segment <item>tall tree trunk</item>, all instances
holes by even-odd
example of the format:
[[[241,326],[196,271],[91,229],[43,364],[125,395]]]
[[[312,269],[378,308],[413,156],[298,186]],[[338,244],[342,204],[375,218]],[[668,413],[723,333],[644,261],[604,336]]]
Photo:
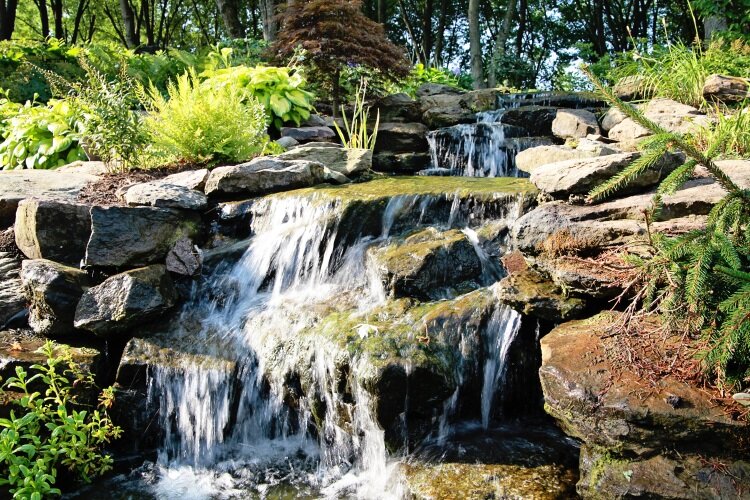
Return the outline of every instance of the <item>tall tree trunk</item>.
[[[434,4],[433,0],[425,0],[425,6],[422,18],[423,18],[422,33],[422,49],[425,65],[429,65],[432,53],[434,36],[432,20],[434,11]]]
[[[435,36],[435,52],[434,50],[436,64],[440,67],[444,61],[443,54],[445,43],[445,32],[448,15],[448,0],[441,0],[440,10],[438,20],[438,24]]]
[[[14,31],[17,7],[17,0],[0,0],[0,40],[10,40]]]
[[[263,32],[264,40],[270,43],[274,41],[276,37],[277,27],[275,0],[260,0],[259,4],[261,11],[261,15],[263,22]]]
[[[497,86],[497,64],[503,60],[506,54],[506,44],[510,34],[511,24],[515,14],[517,0],[508,0],[505,14],[501,28],[498,32],[496,39],[493,61],[493,65],[489,77],[489,86],[493,88]]]
[[[54,29],[55,37],[59,39],[65,40],[66,36],[64,27],[63,18],[64,13],[63,10],[63,0],[50,0],[53,15],[54,23]],[[84,2],[82,0],[78,3]]]
[[[232,39],[244,38],[246,33],[244,26],[240,23],[238,4],[237,0],[216,0],[217,6],[222,16],[228,34]]]
[[[482,57],[481,36],[479,22],[479,0],[469,0],[468,9],[469,38],[470,46],[470,59],[471,75],[473,79],[473,85],[475,89],[480,89],[485,87],[483,66],[482,63]]]
[[[519,57],[521,56],[523,49],[523,39],[525,34],[527,23],[528,0],[520,0],[519,11],[519,20],[518,27],[516,35],[516,48],[516,56]]]
[[[377,7],[378,13],[377,18],[378,22],[385,25],[387,22],[388,3],[387,0],[377,0]]]
[[[73,31],[71,39],[71,44],[76,44],[79,36],[80,30],[80,26],[82,21],[83,15],[88,5],[89,0],[79,0],[74,18]]]
[[[141,44],[137,32],[136,21],[134,11],[129,1],[130,0],[119,0],[120,8],[123,22],[125,39],[126,43],[129,48],[134,48]]]
[[[49,26],[49,19],[47,5],[46,0],[33,0],[37,6],[39,13],[41,24],[41,33],[42,37],[46,39],[50,35]]]

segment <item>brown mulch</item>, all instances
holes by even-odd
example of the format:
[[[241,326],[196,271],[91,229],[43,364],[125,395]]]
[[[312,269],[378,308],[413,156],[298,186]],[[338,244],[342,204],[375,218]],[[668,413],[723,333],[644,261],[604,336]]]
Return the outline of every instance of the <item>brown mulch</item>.
[[[131,185],[159,179],[179,172],[202,169],[208,167],[204,164],[193,164],[185,163],[144,170],[138,169],[122,172],[113,172],[102,175],[99,180],[88,184],[81,191],[78,196],[78,202],[103,206],[113,206],[124,205],[124,203],[117,195],[117,190]]]

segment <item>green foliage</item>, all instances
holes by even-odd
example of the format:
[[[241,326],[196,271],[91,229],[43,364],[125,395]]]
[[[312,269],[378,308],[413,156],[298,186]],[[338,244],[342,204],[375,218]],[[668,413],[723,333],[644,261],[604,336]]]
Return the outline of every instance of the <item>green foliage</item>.
[[[628,260],[639,269],[642,288],[637,296],[643,309],[660,313],[671,328],[701,339],[703,366],[719,385],[737,389],[750,384],[750,224],[750,190],[740,188],[715,164],[714,159],[727,150],[729,134],[720,130],[701,142],[680,134],[668,132],[645,117],[641,111],[617,99],[611,91],[589,72],[589,76],[606,99],[655,135],[645,145],[641,158],[618,174],[593,190],[589,198],[599,199],[627,185],[650,165],[659,160],[668,149],[681,150],[688,160],[667,176],[657,189],[650,218],[658,218],[662,198],[678,189],[690,178],[698,165],[702,165],[728,194],[710,211],[705,228],[676,238],[650,233],[650,251],[648,255],[631,255]]]
[[[246,160],[262,152],[267,141],[265,108],[253,97],[248,96],[246,91],[235,85],[218,85],[201,83],[194,71],[189,71],[167,86],[168,100],[153,86],[149,88],[146,106],[152,113],[144,120],[153,139],[153,153],[165,161],[184,161],[197,163],[210,162],[237,162]]]
[[[308,119],[313,109],[314,95],[305,89],[306,81],[301,71],[293,68],[260,66],[253,67],[239,66],[204,72],[203,76],[208,77],[205,84],[218,87],[233,86],[251,98],[257,99],[265,108],[269,120],[278,130],[286,123],[294,123],[297,127],[304,121]]]
[[[78,160],[85,159],[86,155],[79,144],[81,124],[81,117],[69,102],[61,100],[51,100],[45,105],[28,101],[15,112],[5,111],[4,125],[0,132],[3,140],[0,144],[0,168],[7,169],[25,168],[34,169],[51,169]],[[3,108],[9,110],[11,106],[6,104]]]
[[[354,149],[360,148],[374,150],[378,132],[380,115],[378,110],[376,119],[371,133],[368,130],[368,124],[370,108],[365,106],[367,90],[367,81],[363,79],[356,95],[351,120],[347,116],[345,107],[341,106],[342,119],[344,123],[344,129],[343,131],[335,121],[334,124],[335,129],[344,147]]]
[[[424,84],[431,83],[450,86],[458,89],[471,90],[471,80],[469,76],[465,74],[455,74],[443,68],[433,67],[426,67],[421,63],[414,66],[406,78],[395,85],[397,91],[403,92],[415,98],[417,89]]]
[[[46,363],[33,365],[31,377],[22,367],[16,367],[16,376],[8,379],[0,389],[0,394],[5,395],[10,389],[21,396],[14,400],[21,412],[11,411],[9,419],[0,419],[0,484],[9,486],[14,499],[37,499],[62,493],[55,485],[61,470],[78,480],[85,482],[112,469],[112,458],[102,453],[103,446],[121,435],[121,429],[112,424],[107,412],[114,400],[113,388],[105,389],[100,395],[98,408],[91,408],[80,403],[76,395],[82,388],[95,386],[91,375],[84,374],[72,358],[69,350],[57,348],[50,340],[40,350],[47,358]]]
[[[714,108],[714,115],[717,119],[716,125],[709,125],[696,132],[694,140],[703,148],[713,144],[717,146],[720,156],[745,158],[750,157],[750,102],[746,101],[740,105],[736,111],[723,110],[718,107]]]
[[[703,94],[703,88],[707,77],[716,73],[729,76],[750,77],[750,45],[740,40],[729,41],[720,40],[712,41],[705,49],[699,39],[690,46],[679,41],[666,47],[656,46],[650,53],[636,49],[630,58],[619,59],[611,77],[615,81],[630,76],[638,79],[640,93],[647,97],[666,97],[692,106],[701,107],[707,106]]]

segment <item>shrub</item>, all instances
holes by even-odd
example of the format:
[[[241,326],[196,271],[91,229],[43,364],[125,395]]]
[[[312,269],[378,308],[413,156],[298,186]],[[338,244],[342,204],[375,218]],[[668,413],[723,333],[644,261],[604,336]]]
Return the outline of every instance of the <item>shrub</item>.
[[[274,67],[258,66],[251,68],[244,66],[239,66],[204,72],[203,76],[208,77],[206,84],[210,86],[234,86],[245,91],[248,95],[257,99],[265,108],[270,122],[279,130],[284,123],[293,123],[298,126],[309,117],[313,108],[312,102],[314,98],[313,94],[305,89],[306,82],[301,72],[295,69],[284,67]]]
[[[168,161],[207,162],[237,162],[246,160],[262,152],[267,142],[265,109],[255,98],[248,96],[246,91],[236,85],[211,85],[201,84],[195,72],[189,71],[167,86],[168,100],[153,85],[149,88],[147,106],[151,112],[145,121],[153,139],[154,153]]]
[[[697,107],[703,107],[707,104],[703,96],[703,88],[707,77],[716,73],[729,76],[750,77],[750,45],[740,40],[729,42],[721,40],[712,41],[704,50],[701,40],[687,46],[681,42],[662,47],[656,46],[651,53],[635,50],[631,58],[619,58],[612,72],[612,77],[615,81],[631,75],[637,79],[640,93],[645,97],[664,97]]]
[[[4,139],[0,146],[0,167],[7,169],[25,168],[34,169],[51,169],[78,160],[85,159],[86,155],[80,145],[81,116],[74,110],[70,103],[63,100],[51,100],[45,105],[29,101],[18,109],[16,114],[5,119]]]
[[[697,166],[702,165],[728,194],[711,209],[705,228],[677,237],[670,237],[649,231],[649,252],[629,255],[627,260],[639,270],[641,287],[633,304],[639,304],[645,312],[656,312],[666,320],[667,326],[699,340],[703,350],[702,358],[704,368],[720,386],[730,389],[740,389],[750,382],[750,254],[750,191],[740,187],[713,162],[726,148],[728,135],[719,131],[703,143],[694,141],[691,137],[669,132],[645,117],[641,111],[621,101],[593,75],[588,74],[604,97],[636,122],[655,134],[646,141],[640,158],[590,193],[590,199],[601,199],[629,184],[662,158],[667,151],[677,149],[686,154],[686,161],[667,176],[657,188],[649,220],[658,216],[662,198],[673,193],[691,178]],[[736,120],[746,120],[742,112]]]
[[[58,470],[63,469],[77,480],[88,482],[93,477],[103,474],[112,468],[112,457],[102,454],[102,448],[113,439],[120,437],[121,429],[112,424],[107,412],[114,400],[112,387],[102,390],[97,409],[91,409],[79,403],[75,394],[85,387],[92,387],[94,383],[91,375],[84,374],[72,358],[68,349],[56,349],[50,340],[40,350],[47,358],[46,363],[33,365],[30,369],[35,373],[30,377],[22,367],[16,367],[16,376],[8,379],[0,389],[0,395],[4,396],[9,389],[21,394],[14,402],[23,413],[18,416],[12,410],[9,419],[0,419],[0,485],[8,485],[14,498],[40,499],[47,496],[61,494],[60,488],[55,487],[58,477]],[[31,388],[41,383],[44,387],[43,392]]]
[[[466,78],[466,75],[460,74],[455,74],[443,68],[431,67],[426,67],[421,63],[414,66],[406,78],[399,82],[396,86],[397,91],[404,92],[415,98],[417,89],[424,84],[431,83],[445,85],[460,89],[471,90],[471,80]]]

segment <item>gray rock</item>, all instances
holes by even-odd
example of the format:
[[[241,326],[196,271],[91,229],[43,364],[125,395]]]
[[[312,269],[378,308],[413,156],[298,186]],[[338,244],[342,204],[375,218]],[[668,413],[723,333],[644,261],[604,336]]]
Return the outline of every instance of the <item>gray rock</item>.
[[[174,246],[167,255],[166,260],[166,267],[168,271],[178,274],[188,276],[196,276],[199,274],[203,264],[203,255],[200,249],[188,238],[182,238],[176,242]]]
[[[122,268],[127,267],[142,266],[162,261],[175,242],[184,237],[195,238],[202,230],[200,217],[195,213],[168,209],[145,207],[91,207],[92,233],[86,248],[85,266]]]
[[[663,128],[671,132],[684,133],[689,133],[711,124],[713,120],[695,108],[667,99],[655,99],[639,107],[645,116]],[[609,138],[618,141],[628,141],[650,136],[651,132],[630,118],[626,118],[609,130]]]
[[[402,93],[398,93],[384,97],[376,102],[373,108],[377,110],[381,123],[392,122],[417,122],[421,120],[422,113],[419,103],[406,94]],[[371,116],[375,116],[376,111],[372,110]]]
[[[461,282],[479,278],[482,270],[482,265],[470,241],[462,232],[455,230],[442,233],[431,228],[412,235],[400,242],[395,243],[387,247],[370,251],[368,255],[375,262],[388,293],[393,297],[413,297],[423,299],[437,298],[436,294],[441,294],[441,288],[459,286]]]
[[[592,189],[610,178],[629,165],[639,157],[639,153],[621,153],[599,157],[569,160],[543,165],[536,168],[531,176],[531,181],[536,187],[555,198],[560,199],[566,199],[571,195],[585,195]],[[651,186],[655,184],[679,164],[679,159],[676,155],[668,154],[656,165],[645,172],[631,183],[631,189]]]
[[[428,150],[427,135],[428,131],[428,127],[421,123],[381,123],[379,127],[375,148],[375,152],[392,152],[396,153],[419,152],[424,152]]]
[[[20,277],[21,261],[11,254],[6,252],[0,252],[0,330],[12,318],[24,310],[26,305],[23,293],[22,283]]]
[[[20,201],[17,211],[15,229],[15,239],[17,247],[30,259],[48,259],[74,266],[78,266],[85,256],[86,245],[91,233],[91,219],[89,206],[76,203],[34,199]]]
[[[177,294],[164,265],[153,265],[148,267],[140,268],[110,277],[99,285],[88,289],[83,295],[75,311],[74,327],[90,331],[99,336],[107,338],[117,334],[125,333],[142,324],[150,321],[169,311],[176,304]]]
[[[373,155],[373,169],[379,172],[383,172],[409,174],[414,174],[429,167],[431,160],[430,154],[426,152],[420,153],[397,153],[384,152]]]
[[[6,170],[0,171],[0,228],[8,227],[13,224],[18,205],[21,200],[34,197],[39,199],[75,202],[81,190],[89,183],[98,180],[98,176],[85,173],[69,172],[61,172],[57,170],[45,170],[26,169],[22,170]]]
[[[582,299],[567,296],[556,284],[535,270],[527,269],[519,272],[513,273],[492,286],[495,294],[500,301],[527,315],[552,322],[579,317],[585,309],[585,303]]]
[[[74,316],[76,307],[89,283],[88,275],[83,271],[48,260],[39,259],[35,260],[25,260],[22,265],[21,278],[25,296],[30,305],[29,314],[29,325],[36,333],[51,337],[69,334],[74,332]]]
[[[552,134],[563,139],[578,138],[583,138],[590,134],[599,134],[600,131],[596,117],[592,112],[580,109],[559,109],[552,123]]]
[[[615,107],[611,107],[607,112],[602,119],[601,125],[602,131],[608,132],[617,125],[623,121],[628,117],[619,108]]]
[[[335,138],[335,132],[326,126],[317,126],[313,127],[303,127],[299,128],[285,127],[281,128],[281,137],[290,137],[301,143],[320,141],[322,142],[331,141]]]
[[[125,190],[123,198],[126,203],[131,206],[150,206],[162,208],[170,208],[190,210],[202,210],[206,208],[208,202],[206,196],[202,193],[193,189],[160,181],[156,181],[137,184],[130,186]]]
[[[531,106],[521,106],[517,108],[512,108],[506,111],[501,118],[502,123],[523,128],[532,136],[547,136],[552,135],[552,124],[557,115],[557,108],[548,106],[529,105]]]
[[[327,125],[324,118],[317,114],[311,114],[308,119],[301,123],[301,127],[323,127]]]
[[[446,127],[464,123],[476,122],[476,113],[496,109],[498,97],[502,94],[498,89],[482,89],[464,93],[443,93],[421,97],[422,121],[432,129]]]
[[[302,160],[285,160],[268,157],[262,157],[243,164],[216,168],[212,171],[206,184],[205,191],[207,195],[246,194],[251,196],[312,186],[330,179],[336,182],[343,182],[341,174],[335,173],[320,163]]]
[[[55,169],[56,172],[72,173],[77,174],[86,174],[98,176],[104,175],[110,173],[111,171],[103,161],[76,161]]]
[[[368,149],[360,149],[321,147],[304,145],[281,154],[276,157],[281,160],[302,160],[320,163],[332,171],[337,172],[346,176],[354,176],[368,171],[372,166],[372,152]]]
[[[287,150],[299,145],[298,141],[291,137],[282,137],[275,141],[278,145],[286,150]]]
[[[205,185],[205,182],[208,177],[209,171],[206,169],[201,169],[197,170],[189,170],[170,175],[155,182],[161,182],[167,184],[176,185],[195,190],[202,191]]]
[[[641,75],[631,75],[621,79],[614,85],[613,90],[617,97],[625,101],[630,101],[644,98],[644,87],[645,77]]]
[[[709,76],[705,82],[703,90],[703,97],[710,101],[721,102],[740,102],[746,99],[750,96],[750,82],[744,78],[726,76],[715,74]]]
[[[518,169],[531,174],[539,167],[548,164],[569,160],[589,158],[619,153],[613,148],[601,143],[591,144],[587,144],[583,147],[572,148],[567,146],[553,145],[538,146],[521,151],[516,155],[516,164]]]

